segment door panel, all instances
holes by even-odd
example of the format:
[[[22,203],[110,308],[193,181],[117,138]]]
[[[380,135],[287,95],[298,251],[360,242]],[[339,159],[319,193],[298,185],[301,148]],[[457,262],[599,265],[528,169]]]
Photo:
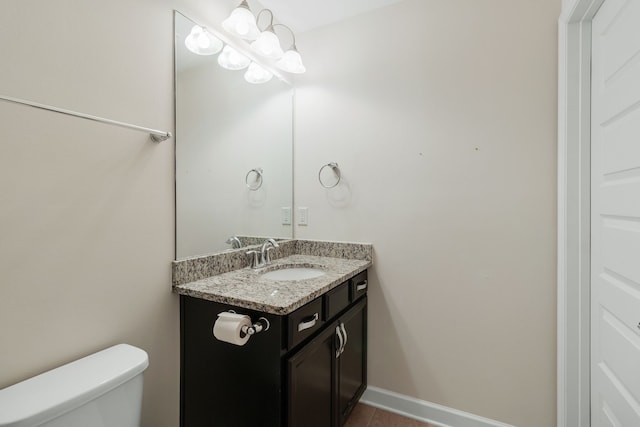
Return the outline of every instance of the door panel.
[[[640,107],[630,112],[602,129],[602,137],[607,143],[602,147],[603,165],[603,174],[612,174],[621,171],[630,170],[637,166],[637,160],[640,156],[640,145],[632,138],[628,138],[628,135],[636,135],[640,134]],[[635,75],[640,75],[640,69]]]
[[[596,395],[597,399],[596,405],[592,407],[592,426],[614,425],[616,427],[634,427],[640,425],[640,417],[636,408],[629,397],[625,395],[623,386],[611,373],[607,367],[604,365],[597,371],[597,375],[592,379],[599,384],[599,390]]]
[[[638,364],[640,360],[640,337],[632,333],[630,329],[616,318],[611,312],[603,309],[601,316],[602,320],[600,324],[601,346],[601,362],[608,367],[611,376],[614,376],[620,383],[624,382],[625,387],[631,398],[636,401],[640,400],[640,371]]]
[[[637,329],[638,317],[640,310],[640,291],[632,282],[620,276],[614,276],[615,273],[608,272],[603,274],[599,277],[600,301],[600,306],[611,312],[615,312],[617,317],[625,326],[631,330]]]
[[[592,116],[591,247],[591,404],[592,426],[640,426],[640,0],[606,0],[592,22]]]
[[[635,56],[640,49],[640,40],[637,36],[637,23],[636,18],[640,13],[640,3],[636,0],[608,0],[612,5],[607,5],[602,10],[598,12],[598,31],[605,37],[602,37],[602,53],[604,61],[603,66],[603,78],[608,82],[619,73],[628,71],[628,67],[624,67],[628,63],[630,59],[639,59]]]
[[[620,180],[613,185],[603,185],[600,190],[600,194],[602,206],[601,215],[606,215],[628,217],[636,217],[640,216],[640,198],[629,197],[629,194],[640,194],[640,180],[633,177],[627,182]],[[640,157],[640,152],[637,156]]]
[[[604,218],[601,224],[602,244],[600,249],[602,262],[601,268],[612,271],[621,276],[628,278],[634,283],[640,283],[640,224],[628,219],[617,218],[613,219]]]

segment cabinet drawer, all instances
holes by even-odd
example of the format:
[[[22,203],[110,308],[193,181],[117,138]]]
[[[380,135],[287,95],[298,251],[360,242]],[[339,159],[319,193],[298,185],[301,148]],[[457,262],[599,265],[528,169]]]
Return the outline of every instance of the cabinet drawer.
[[[295,311],[288,316],[288,348],[291,348],[320,329],[324,323],[322,307],[323,309],[323,298],[316,298],[316,299]]]
[[[352,278],[350,281],[350,299],[352,302],[356,300],[362,296],[366,294],[368,286],[367,271],[365,270]]]
[[[345,282],[332,290],[325,294],[325,315],[324,319],[327,321],[331,319],[344,309],[349,305],[349,282]]]

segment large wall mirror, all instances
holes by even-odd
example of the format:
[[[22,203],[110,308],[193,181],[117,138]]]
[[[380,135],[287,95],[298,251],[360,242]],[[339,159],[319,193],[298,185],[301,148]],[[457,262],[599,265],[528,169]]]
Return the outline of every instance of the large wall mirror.
[[[176,258],[181,259],[215,253],[232,249],[231,236],[238,236],[244,247],[266,237],[292,238],[292,225],[283,223],[283,209],[292,208],[293,100],[293,88],[275,77],[267,83],[251,84],[244,79],[244,71],[230,71],[219,66],[216,55],[196,55],[186,48],[185,39],[197,23],[177,12],[175,14],[176,136]]]

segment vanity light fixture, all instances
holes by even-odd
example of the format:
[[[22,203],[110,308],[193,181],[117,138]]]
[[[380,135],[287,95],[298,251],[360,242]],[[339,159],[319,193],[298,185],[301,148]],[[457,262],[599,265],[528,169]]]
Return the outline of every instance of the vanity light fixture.
[[[282,57],[276,62],[276,66],[282,70],[288,72],[298,74],[306,73],[306,69],[302,62],[301,56],[294,45],[288,50],[284,53]]]
[[[295,35],[289,27],[283,24],[274,24],[274,17],[273,12],[269,9],[263,9],[254,17],[249,8],[247,0],[243,0],[241,3],[222,24],[223,28],[230,33],[248,40],[254,40],[250,45],[255,52],[266,58],[277,60],[275,64],[279,69],[291,73],[300,74],[306,72],[306,69],[302,62],[302,58],[296,47],[295,39]],[[276,34],[275,27],[284,27],[290,32],[292,40],[291,46],[284,52],[281,46],[280,40]],[[270,20],[267,26],[262,31],[258,25],[259,19],[264,12],[268,12]]]
[[[273,26],[278,26],[286,28],[291,34],[292,39],[292,43],[288,50],[284,52],[281,58],[276,62],[276,66],[282,70],[288,72],[298,74],[304,73],[306,69],[302,62],[302,59],[296,47],[295,40],[295,35],[291,29],[287,26],[282,24],[276,24]]]
[[[219,65],[226,69],[231,70],[240,70],[246,68],[252,62],[249,58],[242,54],[232,47],[228,45],[226,45],[218,57],[217,61]]]
[[[258,84],[265,83],[271,80],[274,74],[269,71],[255,62],[252,61],[244,75],[245,80],[250,83],[254,84]]]
[[[282,24],[274,23],[274,15],[270,9],[261,9],[256,18],[250,10],[247,0],[242,0],[239,6],[235,8],[227,19],[223,21],[222,26],[226,31],[244,39],[253,41],[250,45],[252,50],[263,57],[276,61],[274,66],[289,73],[301,74],[306,71],[299,53],[296,48],[295,35],[289,27]],[[244,75],[246,81],[253,84],[258,84],[270,81],[275,73],[282,78],[278,71],[272,71],[257,63],[252,61],[253,55],[249,54],[250,58],[229,45],[224,43],[206,28],[199,25],[195,25],[185,40],[185,46],[192,52],[199,55],[212,55],[222,51],[216,60],[220,66],[229,70],[240,70],[248,68]],[[284,27],[290,32],[292,40],[291,46],[284,52],[275,31],[276,27]],[[269,12],[269,22],[262,31],[258,25],[259,19],[264,12]]]
[[[257,39],[251,43],[252,50],[265,57],[275,59],[281,57],[284,53],[280,45],[280,42],[274,30],[273,17],[273,13],[268,9],[262,9],[256,18],[256,22],[258,22],[261,14],[267,11],[270,15],[270,22],[263,32],[261,31]]]
[[[185,46],[192,52],[199,55],[212,55],[220,52],[223,46],[223,42],[216,37],[204,27],[197,25],[195,25],[185,40]]]
[[[255,41],[250,44],[253,50],[265,57],[270,58],[278,58],[283,55],[283,51],[280,45],[279,40],[274,31],[273,26],[269,26],[266,30],[260,33],[259,37]]]
[[[250,10],[249,6],[246,0],[242,0],[239,6],[235,8],[227,19],[223,21],[222,25],[224,29],[230,33],[247,40],[254,40],[259,36],[260,32],[257,25],[256,20],[253,14]]]

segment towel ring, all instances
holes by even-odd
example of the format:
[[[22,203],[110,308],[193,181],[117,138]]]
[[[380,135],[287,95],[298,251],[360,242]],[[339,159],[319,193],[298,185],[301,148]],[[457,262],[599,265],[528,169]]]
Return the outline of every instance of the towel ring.
[[[252,191],[256,191],[261,188],[261,187],[263,183],[263,169],[261,168],[256,168],[252,169],[246,174],[245,181],[247,188]],[[249,176],[253,173],[256,175],[255,182],[253,185],[249,183]]]
[[[318,174],[318,179],[322,187],[329,189],[332,188],[336,187],[339,183],[341,179],[341,175],[339,167],[337,163],[335,162],[331,162],[321,167]],[[328,167],[330,167],[336,175],[337,177],[337,181],[332,185],[327,185],[323,183],[321,175],[322,175],[323,170]]]

